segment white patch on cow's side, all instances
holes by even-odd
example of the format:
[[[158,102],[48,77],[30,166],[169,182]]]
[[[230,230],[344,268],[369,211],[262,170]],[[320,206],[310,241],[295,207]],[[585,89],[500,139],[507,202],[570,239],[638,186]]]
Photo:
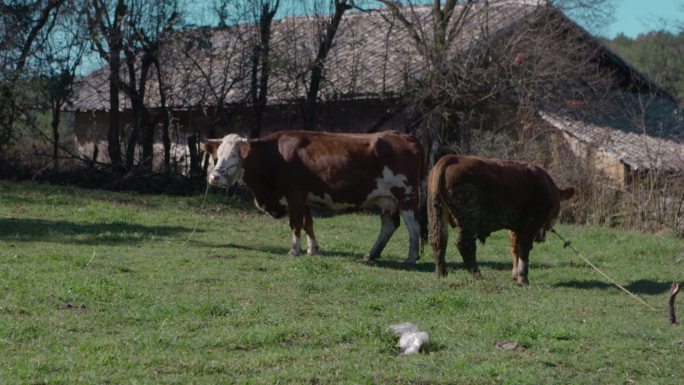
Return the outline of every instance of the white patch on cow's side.
[[[407,263],[415,263],[418,257],[420,232],[420,225],[415,216],[413,211],[407,210],[402,210],[400,214],[404,221],[408,231],[409,235],[409,253],[405,261]]]
[[[318,251],[319,250],[319,246],[316,239],[311,237],[307,234],[307,255],[311,256],[315,255]]]
[[[293,256],[299,256],[300,254],[301,248],[301,244],[300,237],[299,237],[294,234],[293,233],[292,243],[292,247],[290,251],[290,255]]]
[[[310,192],[309,192],[306,199],[307,203],[324,206],[331,209],[337,211],[352,208],[357,206],[351,203],[341,202],[337,202],[333,201],[331,195],[327,193],[322,197],[316,195]]]
[[[400,188],[404,190],[404,194],[408,196],[412,194],[412,187],[407,185],[407,176],[400,174],[395,174],[387,167],[385,167],[382,172],[382,176],[376,178],[376,188],[366,197],[366,202],[370,204],[380,198],[390,198],[394,199],[394,195],[391,190],[394,188]]]
[[[242,159],[240,153],[241,147],[247,140],[235,134],[229,134],[224,137],[217,151],[217,157],[215,165],[208,178],[209,184],[220,186],[230,185],[242,176]]]

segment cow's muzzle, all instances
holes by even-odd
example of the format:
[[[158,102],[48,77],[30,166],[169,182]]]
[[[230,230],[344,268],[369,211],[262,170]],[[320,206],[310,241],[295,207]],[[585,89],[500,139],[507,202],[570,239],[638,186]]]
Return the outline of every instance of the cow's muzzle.
[[[221,175],[217,173],[212,172],[209,176],[208,178],[208,182],[210,185],[219,186],[225,185],[228,183],[227,182],[226,178]]]

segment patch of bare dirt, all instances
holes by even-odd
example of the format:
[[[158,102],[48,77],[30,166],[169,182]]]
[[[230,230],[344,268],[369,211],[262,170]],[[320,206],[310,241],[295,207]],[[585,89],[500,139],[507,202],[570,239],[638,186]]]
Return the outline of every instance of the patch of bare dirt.
[[[83,311],[87,310],[87,308],[84,304],[76,305],[73,304],[68,302],[62,302],[60,305],[59,310],[76,311]]]
[[[494,344],[495,347],[506,350],[522,351],[526,350],[526,348],[516,342],[505,342],[499,341]]]

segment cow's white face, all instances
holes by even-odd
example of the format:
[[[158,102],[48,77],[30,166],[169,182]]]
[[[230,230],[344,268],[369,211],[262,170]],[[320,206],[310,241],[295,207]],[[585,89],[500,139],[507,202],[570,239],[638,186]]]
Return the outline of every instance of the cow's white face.
[[[217,186],[229,186],[240,177],[242,170],[242,165],[241,148],[248,140],[235,134],[229,134],[222,139],[220,144],[215,151],[210,151],[215,161],[215,165],[208,177],[209,184]],[[206,143],[205,147],[209,147]]]

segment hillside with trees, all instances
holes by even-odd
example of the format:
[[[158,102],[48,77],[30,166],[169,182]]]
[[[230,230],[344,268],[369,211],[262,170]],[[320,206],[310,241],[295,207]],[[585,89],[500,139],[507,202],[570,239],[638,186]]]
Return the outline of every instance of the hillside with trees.
[[[677,34],[661,31],[639,35],[635,40],[622,34],[611,40],[604,41],[614,51],[637,69],[650,77],[656,82],[680,100],[684,100],[684,31]]]

